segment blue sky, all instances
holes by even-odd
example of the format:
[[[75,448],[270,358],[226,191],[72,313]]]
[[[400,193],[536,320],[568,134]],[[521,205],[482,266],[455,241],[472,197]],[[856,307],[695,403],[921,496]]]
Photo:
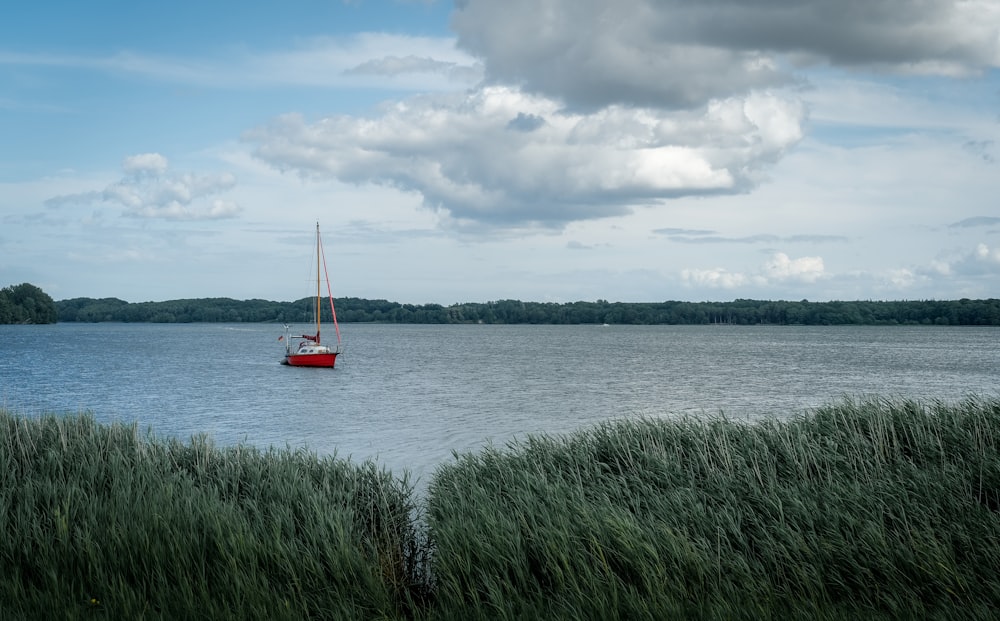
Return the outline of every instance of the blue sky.
[[[557,302],[604,299],[623,301],[767,299],[942,299],[997,297],[1000,287],[1000,3],[995,0],[834,2],[827,0],[623,0],[320,2],[42,2],[5,7],[0,37],[0,287],[30,281],[56,298],[115,297],[134,302],[215,296],[291,300],[308,295],[313,223],[321,222],[335,295],[446,304],[511,298]]]

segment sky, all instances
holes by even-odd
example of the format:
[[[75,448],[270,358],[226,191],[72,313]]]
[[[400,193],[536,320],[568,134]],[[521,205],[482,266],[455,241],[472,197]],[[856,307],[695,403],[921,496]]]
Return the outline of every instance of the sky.
[[[556,303],[577,301],[914,300],[1000,297],[1000,0],[334,0],[167,2],[38,0],[5,4],[0,25],[0,287],[29,282],[57,299],[115,297],[132,302],[214,297],[292,301],[314,291],[314,230],[319,222],[334,296],[444,305],[507,299]]]

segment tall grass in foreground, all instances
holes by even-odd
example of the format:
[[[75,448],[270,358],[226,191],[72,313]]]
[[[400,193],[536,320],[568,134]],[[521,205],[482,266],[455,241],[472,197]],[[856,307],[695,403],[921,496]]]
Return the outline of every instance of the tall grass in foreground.
[[[970,399],[955,405],[872,399],[843,402],[786,422],[739,423],[725,420],[653,420],[614,422],[566,437],[531,437],[502,450],[489,448],[439,468],[430,484],[427,514],[434,547],[433,568],[436,616],[441,618],[540,619],[675,619],[992,618],[1000,606],[1000,401]]]
[[[217,448],[204,438],[194,438],[187,444],[139,435],[135,425],[98,425],[91,416],[23,418],[0,412],[0,619],[76,619],[97,616],[114,619],[367,619],[396,616],[411,594],[415,543],[412,492],[405,480],[396,479],[367,462],[358,464],[291,450],[262,452],[248,447]]]
[[[1000,601],[1000,400],[969,399],[954,405],[875,399],[848,400],[784,422],[675,419],[612,422],[564,437],[530,437],[500,450],[491,447],[439,467],[419,502],[410,485],[367,462],[357,464],[300,451],[214,446],[201,436],[184,443],[139,434],[135,425],[99,425],[89,416],[22,418],[0,411],[0,619],[10,619],[604,619],[876,619],[993,618]]]

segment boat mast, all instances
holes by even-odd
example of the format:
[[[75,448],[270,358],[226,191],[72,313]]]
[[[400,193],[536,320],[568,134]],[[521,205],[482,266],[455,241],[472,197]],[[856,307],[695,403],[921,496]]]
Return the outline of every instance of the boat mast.
[[[325,259],[325,252],[323,249],[321,238],[319,244],[322,260],[324,272],[324,276],[327,284],[331,313],[336,334],[338,352],[339,354],[341,343],[341,337],[331,289],[330,291],[330,282]]]
[[[316,326],[316,344],[320,344],[320,314],[321,310],[320,303],[321,298],[320,281],[320,239],[319,224],[317,221],[316,228],[316,243],[317,253],[316,251],[317,262],[316,275],[317,273],[316,284],[316,299],[315,304]]]

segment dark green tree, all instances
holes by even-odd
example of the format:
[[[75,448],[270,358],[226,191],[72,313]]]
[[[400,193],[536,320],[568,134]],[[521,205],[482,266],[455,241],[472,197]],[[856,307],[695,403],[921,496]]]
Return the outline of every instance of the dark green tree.
[[[51,297],[39,288],[29,283],[23,283],[18,285],[6,287],[0,290],[0,324],[42,324],[55,323],[57,319],[57,312],[55,303]]]

